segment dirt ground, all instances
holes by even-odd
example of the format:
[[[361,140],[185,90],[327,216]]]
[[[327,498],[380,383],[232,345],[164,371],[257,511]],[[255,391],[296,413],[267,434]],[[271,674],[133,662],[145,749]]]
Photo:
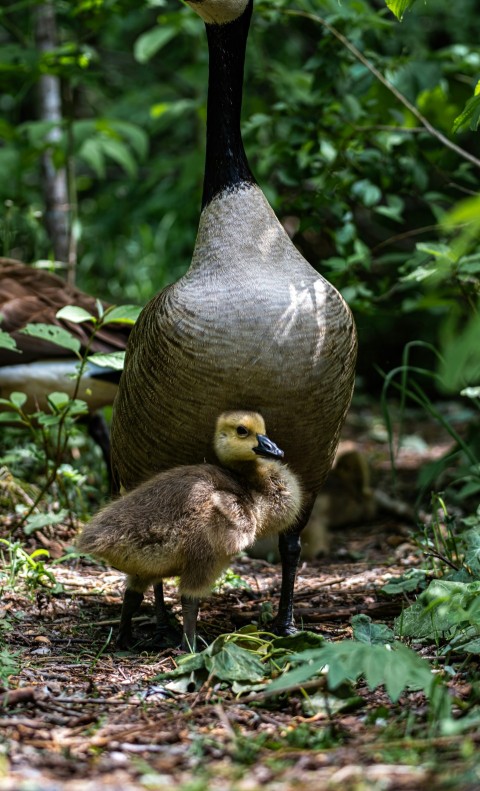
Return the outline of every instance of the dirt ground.
[[[19,652],[20,675],[12,677],[10,698],[3,696],[0,711],[0,791],[68,791],[174,789],[185,791],[275,791],[335,789],[346,791],[443,788],[480,789],[480,770],[474,755],[480,734],[471,734],[468,740],[440,735],[433,739],[405,726],[406,713],[425,719],[426,701],[420,693],[407,693],[393,706],[381,688],[372,694],[362,682],[357,687],[360,705],[335,712],[315,703],[318,691],[299,690],[276,698],[253,694],[238,696],[213,678],[188,694],[173,691],[155,678],[158,672],[174,668],[180,652],[168,650],[159,654],[115,652],[114,635],[120,612],[123,575],[75,560],[70,563],[50,566],[63,590],[55,596],[37,589],[33,597],[26,589],[3,590],[0,616],[11,618],[15,628],[5,636],[9,650]],[[411,520],[384,512],[366,523],[331,532],[329,556],[300,565],[296,587],[296,623],[333,641],[351,637],[350,617],[361,612],[390,625],[406,601],[403,597],[386,597],[380,590],[385,583],[421,561],[421,553],[412,536]],[[258,620],[260,611],[277,608],[280,586],[279,566],[245,556],[233,563],[233,569],[250,587],[224,587],[203,604],[199,630],[206,641]],[[351,423],[345,440],[359,443],[373,466],[374,484],[391,491],[387,448],[369,429],[368,436]],[[406,449],[400,457],[401,499],[407,499],[420,464],[443,453],[447,442],[431,437],[420,447]],[[152,631],[153,603],[148,597],[135,624],[139,634]],[[460,673],[451,679],[452,691],[459,699],[468,697],[469,689]],[[57,551],[72,538],[58,530],[43,537]],[[167,602],[179,611],[174,584],[167,585]]]

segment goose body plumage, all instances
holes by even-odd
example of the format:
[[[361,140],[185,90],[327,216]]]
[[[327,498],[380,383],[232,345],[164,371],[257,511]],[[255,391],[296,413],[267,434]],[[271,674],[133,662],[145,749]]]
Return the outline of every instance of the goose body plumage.
[[[332,465],[341,429],[352,395],[356,349],[356,334],[352,314],[340,294],[299,254],[251,174],[240,135],[240,112],[245,49],[253,0],[191,0],[190,4],[205,20],[210,54],[206,162],[202,211],[191,266],[183,277],[151,299],[141,314],[129,340],[124,372],[114,407],[112,441],[114,473],[120,486],[129,491],[159,471],[212,458],[209,442],[217,413],[240,407],[260,411],[285,451],[292,470],[298,475],[307,494],[300,530],[305,523],[314,500]],[[276,627],[280,633],[292,631],[292,591],[299,551],[298,536],[283,534],[281,549],[283,567],[282,594]]]
[[[331,466],[352,388],[351,360],[355,346],[355,334],[350,312],[339,293],[303,259],[290,240],[258,187],[251,185],[215,198],[203,211],[191,267],[183,278],[160,293],[144,309],[130,337],[123,382],[116,402],[113,429],[114,464],[121,483],[128,490],[158,470],[211,457],[210,438],[216,416],[221,409],[235,409],[240,404],[261,411],[275,435],[281,436],[286,455],[307,490],[318,491]],[[191,426],[199,423],[193,442]],[[291,405],[292,411],[285,415],[285,404]],[[136,385],[142,383],[141,400]]]

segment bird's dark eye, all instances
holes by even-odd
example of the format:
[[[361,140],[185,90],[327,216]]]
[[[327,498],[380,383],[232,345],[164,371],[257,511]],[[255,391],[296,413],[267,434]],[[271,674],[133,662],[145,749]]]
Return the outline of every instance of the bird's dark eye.
[[[236,431],[238,436],[240,437],[244,437],[248,436],[249,432],[247,428],[241,425],[237,427]]]

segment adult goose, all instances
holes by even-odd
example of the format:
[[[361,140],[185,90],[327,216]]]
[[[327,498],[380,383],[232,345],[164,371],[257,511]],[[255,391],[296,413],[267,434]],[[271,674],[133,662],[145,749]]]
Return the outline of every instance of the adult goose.
[[[217,414],[227,410],[246,409],[260,412],[283,450],[291,470],[299,476],[306,496],[303,511],[294,529],[280,536],[282,581],[279,611],[272,628],[283,635],[293,631],[293,588],[300,550],[300,532],[306,523],[316,495],[330,469],[352,393],[356,352],[356,331],[351,313],[340,294],[301,256],[285,232],[251,173],[242,144],[240,121],[245,51],[253,0],[190,0],[189,4],[205,20],[209,52],[209,75],[206,158],[202,209],[192,263],[186,275],[153,298],[143,310],[129,339],[124,372],[115,402],[112,429],[112,457],[114,474],[123,490],[130,490],[157,472],[179,465],[213,460],[210,444]]]
[[[67,285],[61,277],[10,258],[0,258],[0,329],[10,333],[14,339],[20,352],[0,347],[0,397],[7,399],[14,390],[26,393],[28,398],[24,408],[30,412],[47,407],[47,395],[56,390],[73,395],[78,361],[69,350],[45,340],[21,333],[28,323],[43,323],[65,328],[80,341],[82,352],[86,349],[91,337],[92,327],[85,323],[79,324],[57,319],[56,314],[64,306],[75,305],[83,308],[93,315],[97,315],[96,299],[75,287]],[[120,373],[116,370],[88,365],[77,396],[86,401],[90,410],[89,431],[102,449],[105,459],[109,462],[109,437],[104,421],[95,413],[103,407],[112,404],[117,390]],[[90,346],[90,352],[108,353],[125,349],[131,326],[126,324],[110,324],[99,330]]]

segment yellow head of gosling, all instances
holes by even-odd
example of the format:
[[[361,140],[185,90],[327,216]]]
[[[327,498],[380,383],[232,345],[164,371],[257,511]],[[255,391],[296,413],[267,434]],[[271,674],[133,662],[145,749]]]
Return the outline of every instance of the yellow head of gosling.
[[[266,436],[266,431],[264,419],[259,413],[253,412],[232,411],[222,413],[217,420],[214,437],[214,449],[218,459],[225,467],[232,468],[258,463],[260,457],[279,460],[285,455],[282,450]]]

